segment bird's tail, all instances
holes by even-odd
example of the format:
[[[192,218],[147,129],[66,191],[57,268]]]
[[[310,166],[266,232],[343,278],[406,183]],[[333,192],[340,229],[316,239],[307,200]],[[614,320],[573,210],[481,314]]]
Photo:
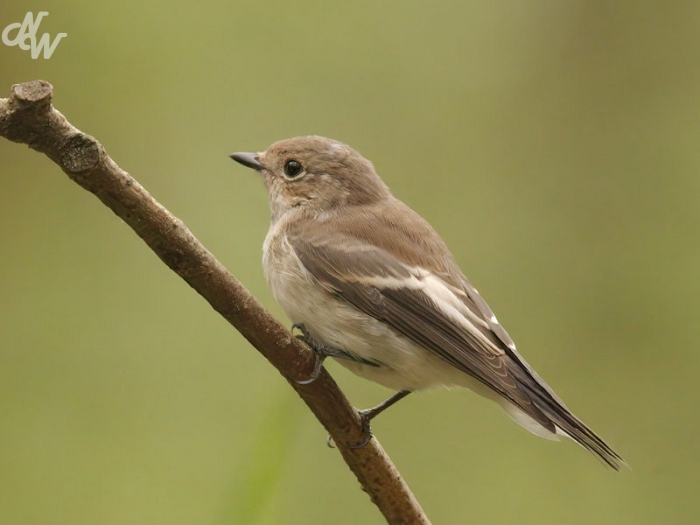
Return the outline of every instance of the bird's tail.
[[[502,397],[499,402],[511,418],[531,432],[539,436],[549,439],[557,440],[559,435],[564,435],[572,439],[612,468],[618,471],[628,466],[624,459],[582,421],[571,412],[549,386],[520,358],[520,364],[526,364],[523,368],[526,374],[515,376],[520,386],[528,395],[532,403],[528,410],[516,406]]]

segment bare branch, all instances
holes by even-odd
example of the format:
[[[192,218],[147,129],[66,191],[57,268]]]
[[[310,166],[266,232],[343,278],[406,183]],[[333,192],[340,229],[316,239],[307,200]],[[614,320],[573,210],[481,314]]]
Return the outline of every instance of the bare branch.
[[[51,104],[52,86],[43,80],[13,85],[11,98],[0,100],[0,134],[13,141],[23,143],[48,156],[75,182],[95,195],[135,231],[158,256],[204,298],[277,368],[308,406],[335,441],[344,459],[362,486],[390,524],[430,524],[419,504],[376,438],[360,449],[352,449],[347,445],[364,441],[359,413],[353,408],[330,376],[324,370],[316,382],[303,386],[294,382],[295,378],[308,379],[315,362],[312,353],[269,313],[221,263],[198,241],[184,224],[161,205],[133,178],[112,160],[97,140],[73,127]]]

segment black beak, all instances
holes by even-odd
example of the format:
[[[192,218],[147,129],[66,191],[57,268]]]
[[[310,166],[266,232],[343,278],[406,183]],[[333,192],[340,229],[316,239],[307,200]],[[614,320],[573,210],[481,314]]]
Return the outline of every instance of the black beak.
[[[245,166],[259,171],[263,169],[263,165],[259,162],[258,153],[250,153],[240,152],[231,154],[230,157],[234,160]]]

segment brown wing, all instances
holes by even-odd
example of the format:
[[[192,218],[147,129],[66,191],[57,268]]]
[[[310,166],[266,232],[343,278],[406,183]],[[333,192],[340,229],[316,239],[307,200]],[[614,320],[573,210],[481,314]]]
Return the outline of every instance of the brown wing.
[[[517,366],[512,366],[511,359],[505,351],[494,344],[497,339],[487,326],[471,330],[444,315],[433,299],[419,287],[401,286],[402,282],[417,278],[416,274],[386,251],[343,235],[330,236],[321,232],[315,236],[309,230],[288,235],[288,239],[305,268],[323,285],[361,311],[385,323],[399,333],[425,348],[432,351],[450,364],[480,381],[513,403],[550,431],[555,432],[554,424],[532,403],[526,384],[533,381]],[[489,332],[489,338],[482,337]]]
[[[288,240],[306,269],[325,287],[364,313],[387,324],[399,333],[434,353],[458,369],[478,380],[508,400],[550,431],[555,432],[557,426],[608,464],[619,470],[621,458],[581,421],[569,411],[549,387],[517,353],[510,337],[496,321],[489,307],[476,291],[460,273],[459,287],[454,287],[454,272],[447,285],[456,288],[456,294],[480,323],[459,323],[444,315],[436,302],[423,287],[401,285],[409,279],[421,279],[420,272],[385,249],[329,225],[306,225],[289,231]],[[451,271],[451,257],[443,266]]]

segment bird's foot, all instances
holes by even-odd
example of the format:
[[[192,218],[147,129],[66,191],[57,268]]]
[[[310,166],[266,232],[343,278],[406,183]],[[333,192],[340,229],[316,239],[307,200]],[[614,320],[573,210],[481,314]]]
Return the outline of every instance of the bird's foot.
[[[302,334],[294,336],[298,339],[306,343],[312,350],[316,357],[316,362],[309,379],[305,380],[295,380],[296,384],[305,385],[310,384],[317,380],[322,370],[324,361],[328,357],[348,358],[348,354],[340,350],[330,347],[319,342],[312,337],[303,323],[296,323],[292,325],[292,331],[297,328]]]
[[[352,449],[360,449],[364,447],[370,442],[373,437],[373,434],[371,428],[371,420],[388,408],[412,392],[408,390],[404,390],[398,392],[374,407],[368,409],[360,410],[359,413],[361,420],[361,424],[363,432],[366,436],[365,440],[358,444],[348,446]],[[332,442],[332,438],[329,434],[326,441],[329,448],[334,448]]]
[[[363,431],[367,436],[361,443],[354,445],[349,445],[349,449],[360,449],[366,446],[370,442],[373,437],[373,434],[369,425],[369,422],[367,422],[366,427],[363,419]],[[335,448],[332,437],[329,433],[326,439],[326,443],[329,448]]]

